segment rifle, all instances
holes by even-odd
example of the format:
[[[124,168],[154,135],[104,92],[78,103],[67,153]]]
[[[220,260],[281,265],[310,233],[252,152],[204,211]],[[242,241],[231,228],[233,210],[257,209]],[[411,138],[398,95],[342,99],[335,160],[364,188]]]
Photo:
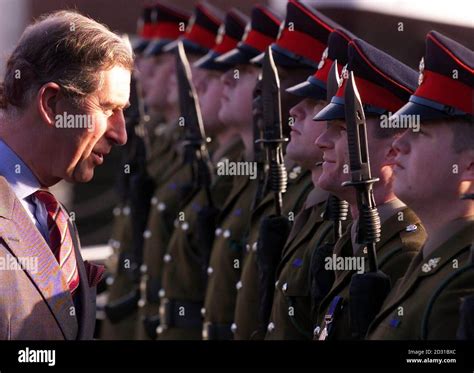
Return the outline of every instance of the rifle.
[[[281,217],[282,203],[282,194],[286,192],[287,184],[287,172],[284,164],[283,155],[283,143],[288,141],[288,138],[283,138],[280,90],[280,83],[277,69],[273,57],[272,49],[269,46],[264,58],[262,68],[262,99],[264,124],[263,133],[263,138],[256,141],[263,144],[267,152],[267,161],[269,165],[269,182],[270,189],[274,192],[276,215]]]
[[[363,107],[355,81],[354,75],[351,70],[345,90],[345,113],[351,176],[351,181],[345,182],[341,185],[354,187],[356,191],[357,203],[359,214],[357,229],[356,242],[365,246],[368,255],[369,271],[363,274],[354,274],[351,279],[349,303],[351,321],[352,337],[359,339],[365,337],[369,325],[379,310],[391,287],[390,278],[378,269],[376,253],[376,243],[380,240],[381,232],[381,225],[373,194],[373,184],[380,179],[372,178],[368,150],[366,122]]]
[[[264,58],[262,69],[262,93],[263,119],[263,138],[255,142],[262,145],[266,148],[269,171],[268,180],[270,190],[274,192],[275,215],[267,216],[262,220],[259,233],[256,256],[259,273],[259,293],[260,297],[259,314],[259,330],[264,329],[268,322],[271,312],[273,297],[276,268],[280,260],[283,249],[291,228],[290,223],[286,217],[282,215],[282,194],[286,192],[287,184],[287,172],[283,160],[283,143],[289,140],[282,135],[282,118],[281,109],[280,86],[278,71],[274,62],[271,48],[268,48]]]
[[[204,188],[207,200],[209,206],[214,206],[210,190],[212,170],[213,168],[209,155],[207,147],[207,139],[204,128],[199,103],[195,89],[192,82],[191,70],[182,41],[179,41],[176,51],[176,69],[179,91],[179,98],[181,117],[184,121],[184,163],[191,167],[192,181],[195,188],[199,189]]]

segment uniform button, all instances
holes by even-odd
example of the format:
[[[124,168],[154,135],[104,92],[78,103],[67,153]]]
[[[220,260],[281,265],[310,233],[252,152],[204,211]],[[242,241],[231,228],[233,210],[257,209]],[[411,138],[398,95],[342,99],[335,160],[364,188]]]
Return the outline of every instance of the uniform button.
[[[113,215],[116,216],[120,215],[121,211],[122,210],[118,207],[115,207],[113,210]]]
[[[286,283],[285,282],[282,286],[283,293],[284,292],[286,292],[288,288],[288,284]]]
[[[288,176],[289,176],[290,179],[295,179],[297,176],[298,175],[294,172],[290,172]]]
[[[146,302],[144,299],[140,299],[138,302],[138,307],[143,308],[145,306]]]
[[[229,238],[231,235],[231,233],[229,229],[226,229],[223,233],[223,237],[225,238]]]
[[[167,264],[168,263],[172,260],[172,258],[170,254],[165,254],[164,256],[164,260]]]
[[[166,205],[162,202],[159,202],[157,205],[157,210],[160,211],[164,211],[166,209]]]
[[[211,275],[213,272],[213,268],[212,267],[208,267],[207,270],[208,275]]]
[[[215,235],[216,237],[221,235],[222,234],[222,230],[221,228],[217,228],[215,231]]]
[[[316,327],[315,328],[313,332],[313,336],[317,337],[318,335],[319,337],[320,331],[320,327],[318,326]]]
[[[204,318],[206,311],[206,310],[203,306],[203,308],[201,308],[201,314]]]
[[[129,215],[130,213],[130,208],[131,207],[127,206],[123,208],[122,213],[125,215]]]
[[[233,333],[235,334],[237,329],[237,325],[234,323],[232,323],[231,328],[232,333]]]
[[[147,272],[147,266],[146,264],[142,264],[140,267],[140,271],[143,275],[144,274]]]
[[[239,290],[242,288],[242,282],[240,281],[239,280],[236,284],[236,289]]]
[[[257,249],[257,242],[254,242],[252,246],[252,250],[255,252]]]
[[[110,276],[111,277],[107,277],[106,282],[107,285],[110,286],[114,283],[114,277]]]
[[[267,327],[267,331],[271,333],[273,332],[275,328],[275,324],[272,322],[270,322]]]
[[[165,291],[164,289],[160,289],[158,293],[158,294],[160,298],[164,298],[165,296]]]
[[[151,204],[154,205],[156,205],[158,203],[158,199],[155,195],[151,200]]]
[[[189,223],[187,222],[183,222],[181,226],[182,230],[187,231],[189,228]]]
[[[146,240],[147,239],[151,237],[151,231],[149,230],[145,230],[143,234],[143,236]]]
[[[404,229],[408,232],[412,232],[417,230],[418,228],[416,224],[413,224],[409,225]]]
[[[158,326],[156,330],[157,334],[161,334],[163,331],[163,327],[162,326]]]

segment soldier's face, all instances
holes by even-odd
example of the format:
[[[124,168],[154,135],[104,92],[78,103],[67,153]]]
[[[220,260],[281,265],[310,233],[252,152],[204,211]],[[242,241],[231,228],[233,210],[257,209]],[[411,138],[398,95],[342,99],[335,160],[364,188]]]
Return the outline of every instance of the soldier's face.
[[[123,109],[128,106],[131,75],[129,71],[121,67],[115,67],[107,71],[102,72],[102,83],[99,89],[87,97],[81,107],[75,107],[66,100],[58,100],[56,119],[66,113],[67,117],[62,119],[68,123],[70,118],[78,120],[85,118],[91,123],[91,128],[59,128],[55,125],[51,146],[55,148],[55,157],[58,161],[52,164],[50,174],[70,182],[86,182],[92,179],[95,167],[103,163],[105,156],[110,152],[113,145],[124,145],[127,139]]]
[[[323,161],[321,174],[317,182],[318,186],[337,195],[339,198],[344,198],[338,194],[342,189],[341,184],[349,179],[348,169],[349,159],[347,144],[347,135],[345,122],[340,120],[328,121],[326,127],[322,133],[316,140],[315,144],[323,153]]]
[[[252,123],[252,96],[258,75],[259,69],[252,66],[244,65],[246,66],[237,66],[237,68],[228,70],[222,77],[223,89],[221,99],[221,107],[219,111],[219,119],[226,125],[234,127],[240,127],[249,128]]]
[[[171,76],[174,69],[175,57],[171,54],[167,53],[158,56],[154,58],[154,63],[148,72],[149,74],[146,78],[141,80],[144,101],[148,108],[150,108],[156,111],[164,110],[167,104],[167,98],[169,82]]]
[[[427,124],[420,126],[420,132],[406,131],[393,143],[396,154],[394,172],[394,193],[408,205],[416,210],[418,206],[425,208],[435,201],[441,206],[449,205],[449,201],[457,200],[461,194],[466,193],[472,183],[467,176],[470,169],[472,176],[474,165],[474,156],[472,152],[456,153],[453,148],[453,130],[449,127],[456,124],[437,123],[433,124]]]
[[[326,122],[322,121],[318,122],[313,121],[312,118],[326,105],[326,101],[318,101],[308,98],[306,98],[290,109],[290,115],[295,119],[290,133],[290,141],[287,146],[287,157],[308,169],[313,169],[316,163],[322,160],[322,150],[314,144],[316,140],[322,133],[326,127]]]
[[[200,106],[205,129],[206,135],[214,135],[224,129],[218,117],[220,106],[220,98],[222,94],[223,86],[221,79],[222,73],[217,71],[205,70],[203,71],[203,78],[196,86],[196,91],[199,98]]]

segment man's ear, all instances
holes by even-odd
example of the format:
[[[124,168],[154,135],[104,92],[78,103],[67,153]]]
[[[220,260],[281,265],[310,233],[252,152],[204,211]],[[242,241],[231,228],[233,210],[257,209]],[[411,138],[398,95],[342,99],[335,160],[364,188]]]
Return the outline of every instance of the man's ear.
[[[41,87],[38,92],[37,97],[37,104],[38,112],[42,120],[50,126],[53,126],[55,122],[55,116],[57,112],[57,103],[59,98],[60,90],[60,86],[56,83],[52,82],[48,82]]]

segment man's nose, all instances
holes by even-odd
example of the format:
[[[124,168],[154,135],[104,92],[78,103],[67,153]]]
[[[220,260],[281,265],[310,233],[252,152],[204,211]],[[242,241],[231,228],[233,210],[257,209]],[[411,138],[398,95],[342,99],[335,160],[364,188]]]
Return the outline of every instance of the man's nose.
[[[114,143],[114,145],[118,145],[121,146],[126,144],[127,140],[126,122],[122,111],[120,114],[117,114],[116,118],[112,119],[109,124],[109,128],[107,132],[106,137]]]
[[[392,147],[398,155],[399,152],[405,154],[409,153],[410,149],[409,142],[407,138],[409,130],[408,130],[404,132],[399,136],[392,142]]]
[[[319,148],[322,150],[329,148],[331,143],[329,140],[328,131],[326,130],[325,129],[315,141],[314,144]]]
[[[228,70],[228,71],[223,74],[222,74],[221,78],[221,82],[225,85],[231,85],[232,83],[232,78],[233,80],[232,74],[232,70]]]

